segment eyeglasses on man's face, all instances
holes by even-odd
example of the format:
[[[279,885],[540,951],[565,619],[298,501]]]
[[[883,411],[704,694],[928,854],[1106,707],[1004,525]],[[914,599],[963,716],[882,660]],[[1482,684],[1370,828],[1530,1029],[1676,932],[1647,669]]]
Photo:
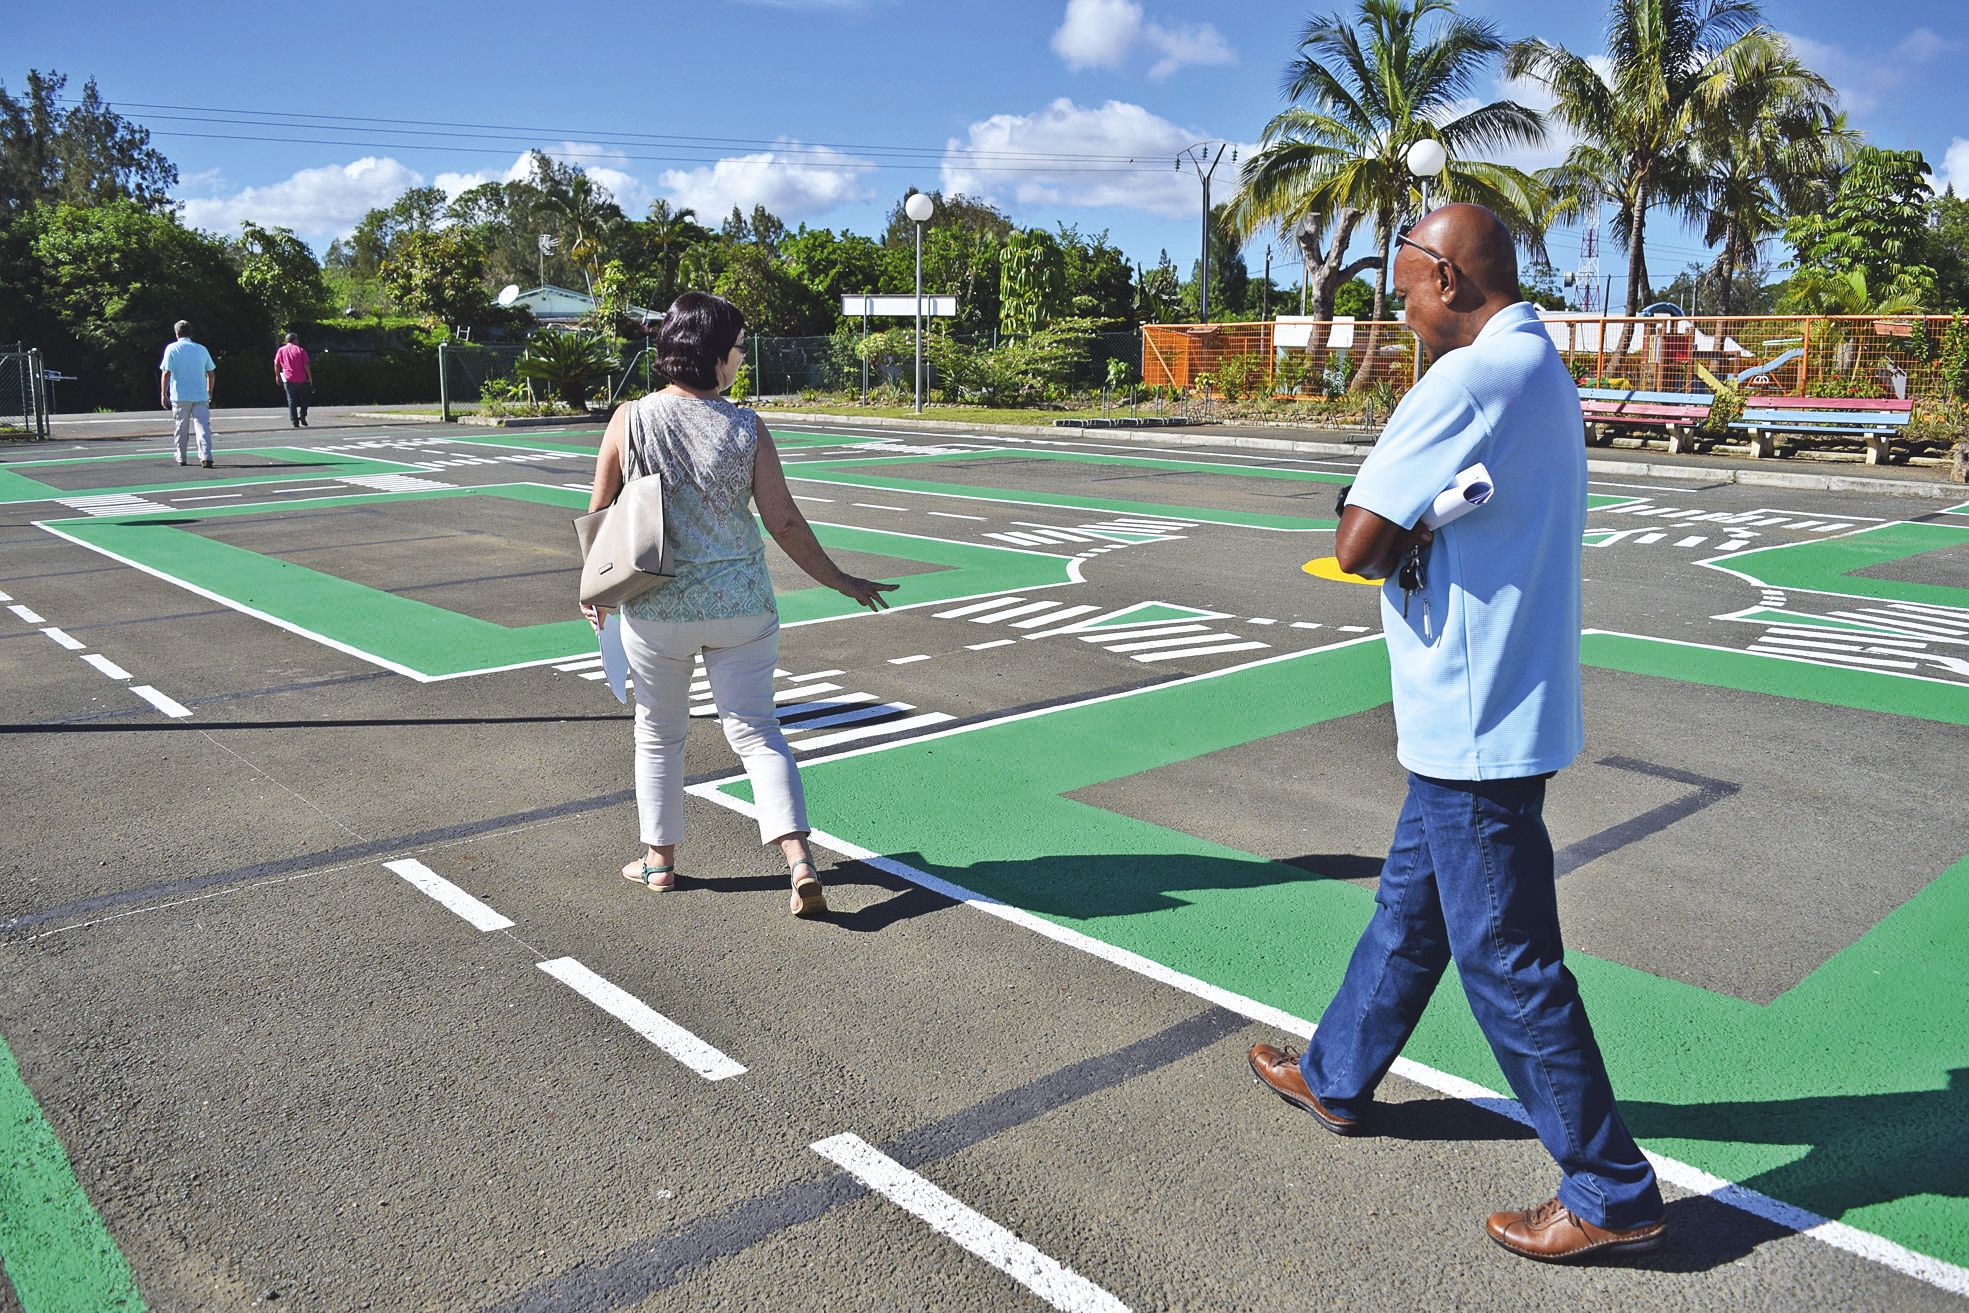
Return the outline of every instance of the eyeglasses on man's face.
[[[1414,248],[1428,256],[1435,261],[1454,266],[1454,262],[1442,253],[1434,248],[1417,241],[1411,237],[1403,234],[1398,234],[1395,239],[1398,244],[1406,245]]]

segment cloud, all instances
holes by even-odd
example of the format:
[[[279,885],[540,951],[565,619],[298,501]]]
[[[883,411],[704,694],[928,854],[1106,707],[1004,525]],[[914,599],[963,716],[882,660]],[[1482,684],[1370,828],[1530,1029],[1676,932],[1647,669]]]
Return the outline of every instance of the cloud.
[[[1148,70],[1150,78],[1161,80],[1187,65],[1222,65],[1235,63],[1236,55],[1222,34],[1210,23],[1169,26],[1145,19],[1143,8],[1136,0],[1068,0],[1061,25],[1052,35],[1051,46],[1073,72],[1091,68],[1120,69],[1132,54],[1144,47],[1158,56]]]
[[[1167,28],[1152,22],[1144,29],[1144,35],[1149,44],[1162,53],[1161,57],[1150,68],[1149,75],[1153,80],[1165,78],[1186,65],[1230,65],[1236,62],[1236,55],[1223,36],[1210,24],[1188,25],[1178,28]]]
[[[1125,207],[1173,218],[1195,217],[1201,200],[1197,180],[1187,167],[1179,175],[1172,166],[1180,151],[1206,134],[1170,122],[1133,103],[1111,100],[1095,109],[1061,97],[1033,114],[1001,114],[970,124],[965,138],[948,140],[941,173],[943,190],[981,197],[998,204],[1028,207]],[[1029,169],[995,156],[1037,153],[1118,158],[1082,161],[1031,161]],[[1227,197],[1235,186],[1236,170],[1227,154],[1215,177],[1216,196]],[[1251,145],[1238,146],[1239,159],[1247,158]]]
[[[1931,183],[1938,193],[1952,187],[1958,197],[1969,196],[1969,139],[1954,137],[1946,151]]]
[[[265,226],[286,226],[305,238],[322,239],[346,235],[368,209],[389,204],[406,189],[424,184],[422,175],[392,158],[364,157],[344,165],[330,165],[301,169],[283,181],[261,186],[249,186],[227,195],[183,198],[183,218],[191,226],[230,235],[247,219]]]
[[[1922,66],[1932,64],[1965,49],[1965,42],[1942,35],[1926,27],[1916,27],[1890,48],[1861,51],[1849,43],[1829,44],[1794,33],[1782,33],[1800,59],[1827,79],[1838,92],[1842,108],[1854,114],[1866,114],[1905,96],[1911,72]]]
[[[797,141],[781,140],[778,149],[721,159],[711,166],[663,171],[657,187],[672,203],[695,210],[701,218],[715,222],[736,206],[747,213],[756,205],[764,205],[777,216],[793,222],[818,217],[843,204],[864,200],[869,196],[864,180],[872,165],[849,155],[826,148],[802,147]]]

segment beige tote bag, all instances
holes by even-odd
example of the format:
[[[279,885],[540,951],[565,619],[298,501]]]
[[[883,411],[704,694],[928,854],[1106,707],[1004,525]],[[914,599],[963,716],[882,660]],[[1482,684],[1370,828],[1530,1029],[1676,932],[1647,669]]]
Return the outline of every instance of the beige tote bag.
[[[612,505],[576,518],[573,523],[583,559],[579,598],[583,604],[614,609],[669,582],[676,572],[665,546],[663,488],[661,477],[649,470],[637,476],[634,468],[640,464],[628,435],[624,434],[624,484]]]

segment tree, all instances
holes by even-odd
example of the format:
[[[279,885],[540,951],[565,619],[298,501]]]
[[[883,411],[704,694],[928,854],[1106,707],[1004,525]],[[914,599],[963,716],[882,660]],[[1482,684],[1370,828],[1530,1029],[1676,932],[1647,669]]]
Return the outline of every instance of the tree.
[[[657,279],[662,305],[666,306],[687,288],[679,282],[679,266],[685,251],[694,246],[711,240],[713,234],[697,222],[695,212],[688,208],[673,209],[667,201],[659,200],[652,203],[643,227],[646,242],[654,251],[660,275]]]
[[[1958,198],[1951,189],[1933,198],[1929,207],[1929,261],[1936,270],[1936,289],[1934,304],[1943,308],[1959,310],[1969,306],[1969,201]]]
[[[886,265],[883,249],[871,239],[845,231],[838,234],[826,228],[810,229],[804,226],[780,242],[780,254],[788,271],[828,304],[838,306],[841,296],[873,292],[882,289]]]
[[[609,191],[578,167],[539,167],[549,159],[539,152],[534,152],[538,186],[543,194],[543,211],[555,217],[563,246],[592,289],[593,279],[605,257],[604,244],[626,220]]]
[[[1540,175],[1559,199],[1556,217],[1585,213],[1607,199],[1617,207],[1616,240],[1628,251],[1627,314],[1632,315],[1649,298],[1645,238],[1650,211],[1665,205],[1696,224],[1704,221],[1703,137],[1709,124],[1732,116],[1755,115],[1813,100],[1830,102],[1831,87],[1797,61],[1783,37],[1762,25],[1757,0],[1610,0],[1607,37],[1609,71],[1604,75],[1586,58],[1542,40],[1528,39],[1512,44],[1505,61],[1506,74],[1539,81],[1555,98],[1549,115],[1579,137],[1562,164]]]
[[[1796,293],[1787,293],[1787,300],[1795,305],[1849,284],[1846,276],[1857,272],[1863,277],[1860,286],[1887,300],[1917,306],[1933,300],[1937,270],[1924,262],[1929,240],[1930,169],[1920,152],[1862,147],[1823,212],[1796,216],[1785,228],[1786,238],[1797,253]]]
[[[451,327],[476,322],[492,309],[485,287],[485,259],[483,249],[475,235],[454,228],[433,232],[409,232],[395,241],[394,250],[379,271],[379,279],[399,308],[412,313],[428,315]]]
[[[1715,265],[1714,301],[1722,313],[1742,312],[1755,296],[1738,297],[1740,271],[1760,264],[1763,242],[1782,229],[1787,214],[1802,214],[1823,207],[1832,192],[1838,169],[1846,165],[1859,145],[1858,136],[1827,100],[1808,95],[1795,101],[1767,103],[1756,97],[1739,97],[1712,118],[1701,147],[1704,172],[1704,241],[1722,248]]]
[[[385,262],[393,256],[401,239],[409,235],[430,233],[438,227],[446,213],[446,198],[442,189],[435,187],[414,187],[407,190],[388,206],[372,208],[357,223],[348,242],[348,268],[360,279],[374,279]]]
[[[723,270],[712,287],[716,294],[732,302],[744,313],[749,333],[758,336],[816,336],[830,332],[838,317],[838,303],[831,307],[781,265],[768,247],[749,242],[730,245]]]
[[[17,215],[38,204],[104,205],[124,200],[150,210],[168,209],[179,176],[175,167],[151,145],[149,131],[112,112],[102,101],[93,78],[85,83],[79,100],[64,109],[61,101],[67,78],[58,72],[29,71],[24,97],[15,99],[0,82],[0,215]]]
[[[327,307],[330,295],[323,274],[309,247],[290,230],[283,227],[268,229],[248,221],[242,224],[242,233],[231,248],[239,267],[238,282],[259,303],[275,327],[289,328],[319,317]]]
[[[1367,268],[1375,269],[1375,321],[1385,316],[1388,267],[1397,226],[1419,210],[1419,189],[1406,164],[1407,150],[1420,139],[1433,138],[1444,146],[1450,161],[1434,188],[1435,199],[1472,201],[1492,208],[1533,250],[1542,250],[1544,192],[1531,176],[1486,158],[1502,148],[1541,142],[1545,131],[1539,114],[1508,98],[1460,111],[1505,45],[1494,24],[1454,14],[1452,0],[1359,0],[1352,24],[1338,12],[1308,21],[1284,78],[1284,95],[1291,104],[1265,127],[1262,147],[1243,164],[1231,212],[1232,226],[1243,236],[1270,225],[1298,233],[1310,269],[1317,238],[1335,239],[1321,259],[1320,294]],[[1374,249],[1370,258],[1338,266],[1337,256],[1362,218],[1371,223]],[[1359,378],[1364,381],[1375,350],[1369,341]]]
[[[1182,315],[1182,293],[1180,276],[1167,251],[1162,250],[1157,265],[1146,268],[1137,266],[1134,317],[1137,323],[1167,323],[1177,321]]]
[[[1134,298],[1133,269],[1122,251],[1110,243],[1106,230],[1090,237],[1081,233],[1076,227],[1060,224],[1057,240],[1062,254],[1064,289],[1067,306],[1070,314],[1113,326],[1133,323]]]
[[[34,295],[33,332],[53,363],[80,377],[79,392],[89,401],[140,405],[155,398],[156,359],[177,318],[191,319],[199,339],[218,357],[242,348],[265,349],[272,327],[260,306],[241,287],[226,246],[130,199],[102,205],[40,205],[26,214],[8,231],[22,240],[17,252]]]
[[[1042,229],[1026,229],[1008,235],[1000,249],[999,331],[1020,338],[1036,332],[1062,311],[1065,303],[1064,262],[1059,244]]]

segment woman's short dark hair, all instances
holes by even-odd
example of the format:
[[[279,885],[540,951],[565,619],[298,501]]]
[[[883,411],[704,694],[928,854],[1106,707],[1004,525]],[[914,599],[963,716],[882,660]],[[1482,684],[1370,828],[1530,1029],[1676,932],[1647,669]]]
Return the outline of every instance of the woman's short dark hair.
[[[657,339],[659,368],[666,377],[690,387],[710,390],[718,385],[717,368],[738,341],[745,326],[743,314],[735,305],[715,295],[692,291],[677,297],[664,317]]]

